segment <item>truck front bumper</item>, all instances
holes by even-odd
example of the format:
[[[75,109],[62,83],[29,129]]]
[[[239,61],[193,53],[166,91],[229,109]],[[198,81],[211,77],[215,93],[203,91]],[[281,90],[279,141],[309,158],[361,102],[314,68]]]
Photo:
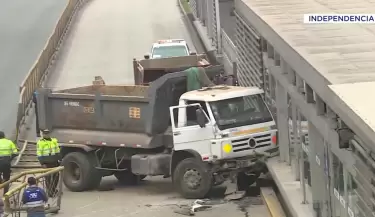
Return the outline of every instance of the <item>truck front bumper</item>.
[[[220,171],[234,171],[236,170],[241,171],[254,170],[258,170],[262,171],[265,167],[266,169],[266,165],[265,163],[268,158],[276,156],[279,154],[278,147],[275,148],[270,150],[266,150],[268,151],[263,153],[258,153],[254,155],[237,158],[216,160],[212,163],[215,165],[215,171],[219,172]]]

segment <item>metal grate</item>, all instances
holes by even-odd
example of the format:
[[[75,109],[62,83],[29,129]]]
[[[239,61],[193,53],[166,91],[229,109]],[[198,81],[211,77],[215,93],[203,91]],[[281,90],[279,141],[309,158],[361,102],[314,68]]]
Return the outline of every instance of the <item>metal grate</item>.
[[[236,24],[235,41],[234,43],[237,49],[238,59],[238,67],[237,71],[238,81],[241,86],[255,86],[263,89],[264,80],[263,79],[263,61],[262,54],[261,39],[259,35],[251,26],[247,24],[241,16],[235,11]]]
[[[197,8],[197,0],[190,0],[189,3],[189,4],[191,8],[191,10],[195,17],[198,17]]]

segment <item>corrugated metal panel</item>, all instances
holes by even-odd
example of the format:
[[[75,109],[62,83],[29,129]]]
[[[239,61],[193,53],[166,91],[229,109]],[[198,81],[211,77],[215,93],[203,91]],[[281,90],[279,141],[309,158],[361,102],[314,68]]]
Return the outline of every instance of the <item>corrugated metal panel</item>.
[[[248,24],[245,21],[241,16],[241,15],[235,12],[236,22],[236,26],[235,39],[234,43],[237,48],[238,60],[238,72],[237,70],[239,84],[242,86],[256,86],[262,89],[264,85],[263,72],[263,62],[261,42],[261,38],[257,32]]]
[[[372,165],[371,160],[369,161],[368,156],[364,156],[362,152],[356,149],[358,147],[355,145],[353,145],[353,155],[355,162],[353,166],[355,173],[352,175],[355,185],[352,187],[355,193],[355,201],[358,209],[361,213],[365,213],[365,216],[374,216],[375,206],[375,170]],[[355,143],[360,146],[365,147],[356,139]],[[352,145],[354,141],[353,139]]]

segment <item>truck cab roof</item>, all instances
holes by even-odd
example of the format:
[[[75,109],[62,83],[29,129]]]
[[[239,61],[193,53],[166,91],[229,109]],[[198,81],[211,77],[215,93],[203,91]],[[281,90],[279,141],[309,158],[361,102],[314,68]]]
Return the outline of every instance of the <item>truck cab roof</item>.
[[[201,89],[188,92],[181,95],[180,99],[184,100],[201,101],[206,101],[206,102],[223,100],[231,98],[245,96],[250,95],[261,94],[265,92],[259,88],[255,87],[250,87],[232,86],[218,85],[216,86],[204,88]]]

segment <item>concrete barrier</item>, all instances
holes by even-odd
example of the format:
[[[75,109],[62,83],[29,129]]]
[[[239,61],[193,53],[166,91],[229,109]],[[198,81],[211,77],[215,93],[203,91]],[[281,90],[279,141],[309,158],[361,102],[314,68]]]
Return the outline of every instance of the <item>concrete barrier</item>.
[[[12,136],[13,141],[17,139],[22,127],[25,123],[26,118],[29,113],[32,106],[32,100],[33,92],[39,88],[45,79],[50,67],[53,63],[56,57],[57,52],[62,43],[62,42],[66,35],[71,23],[72,19],[80,7],[90,0],[70,0],[66,6],[57,22],[54,30],[50,36],[44,48],[41,52],[39,56],[21,84],[19,88],[20,94],[18,105],[15,133]]]

